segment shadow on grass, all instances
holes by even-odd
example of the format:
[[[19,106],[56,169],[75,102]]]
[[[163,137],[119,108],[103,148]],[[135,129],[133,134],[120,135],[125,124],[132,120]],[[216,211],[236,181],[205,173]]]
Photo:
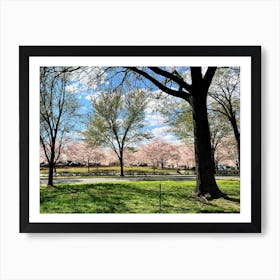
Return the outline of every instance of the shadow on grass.
[[[192,199],[191,194],[194,188],[194,184],[190,183],[186,184],[170,182],[169,183],[151,182],[125,182],[111,183],[101,183],[78,185],[59,185],[55,188],[41,187],[41,213],[211,213],[236,212],[237,206],[222,205],[225,202],[217,203],[211,202],[206,203]],[[238,199],[231,199],[230,202],[238,202]],[[232,196],[238,194],[233,189]],[[159,192],[162,183],[162,193]]]
[[[240,205],[240,199],[235,198],[228,196],[231,194],[227,194],[224,198],[224,199],[232,202],[239,203]]]
[[[41,198],[40,200],[42,212],[48,212],[48,208],[54,208],[58,212],[63,213],[67,207],[66,212],[77,213],[79,212],[84,213],[133,213],[133,207],[138,204],[141,199],[146,197],[147,199],[156,196],[152,190],[146,190],[133,188],[129,185],[105,183],[107,184],[101,184],[77,186],[73,186],[69,185],[65,186],[58,186],[55,188],[41,188]]]

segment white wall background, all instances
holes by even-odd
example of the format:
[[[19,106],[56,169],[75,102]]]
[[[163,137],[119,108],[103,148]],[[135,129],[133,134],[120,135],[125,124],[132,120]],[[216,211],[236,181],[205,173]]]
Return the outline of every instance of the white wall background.
[[[163,1],[159,0],[147,1],[28,1],[0,0],[1,71],[0,94],[1,147],[0,158],[1,167],[0,186],[0,279],[35,279],[178,279],[280,279],[280,258],[279,155],[279,110],[280,101],[279,36],[280,2],[276,0],[212,1]],[[19,225],[18,124],[18,45],[102,45],[263,45],[262,60],[262,137],[263,149],[262,153],[263,219],[263,234],[19,234]]]

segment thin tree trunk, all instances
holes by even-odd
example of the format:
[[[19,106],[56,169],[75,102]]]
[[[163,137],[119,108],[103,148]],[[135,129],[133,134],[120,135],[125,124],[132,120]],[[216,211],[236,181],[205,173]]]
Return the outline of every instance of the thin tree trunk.
[[[240,134],[238,128],[237,123],[235,118],[231,118],[233,119],[230,119],[230,121],[232,125],[234,133],[235,138],[236,140],[238,152],[238,165],[240,168]]]
[[[223,194],[218,187],[215,180],[214,173],[214,164],[212,158],[211,151],[211,147],[209,126],[207,112],[207,107],[206,100],[207,94],[194,94],[191,103],[193,111],[194,142],[195,150],[196,177],[197,184],[195,190],[195,194],[199,196],[204,196],[206,195],[212,198],[218,198],[223,196]]]
[[[120,155],[119,159],[120,163],[120,176],[124,176],[123,160],[123,153],[124,152],[120,151]]]
[[[49,167],[48,182],[48,186],[53,186],[53,179],[55,164],[55,141],[53,138],[53,143],[51,147],[51,154],[49,163]]]
[[[211,156],[213,164],[213,168],[214,174],[216,173],[216,169],[215,158],[215,148],[211,147]]]
[[[49,186],[53,186],[53,181],[54,167],[54,163],[52,162],[50,162],[49,165],[48,181],[48,183],[47,185]]]

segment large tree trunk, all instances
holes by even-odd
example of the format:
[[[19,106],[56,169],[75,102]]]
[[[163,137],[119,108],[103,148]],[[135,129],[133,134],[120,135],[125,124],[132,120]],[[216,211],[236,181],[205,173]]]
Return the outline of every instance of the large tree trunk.
[[[207,97],[207,93],[203,92],[195,92],[192,97],[191,104],[193,111],[194,142],[195,150],[196,177],[197,184],[195,190],[195,194],[199,196],[209,196],[212,198],[218,198],[224,196],[224,195],[217,186],[214,175],[214,165],[211,154],[211,148],[210,135],[207,112],[207,106],[206,101]]]

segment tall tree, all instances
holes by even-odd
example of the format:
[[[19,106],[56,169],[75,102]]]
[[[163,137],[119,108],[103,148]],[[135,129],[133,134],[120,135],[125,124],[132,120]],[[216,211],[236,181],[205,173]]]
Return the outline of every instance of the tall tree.
[[[210,95],[216,102],[213,106],[213,110],[215,110],[226,117],[230,123],[232,127],[234,134],[236,142],[238,153],[238,161],[240,165],[240,131],[239,127],[240,107],[240,67],[232,67],[230,68],[222,68],[218,69],[216,74],[214,78],[209,91]]]
[[[92,100],[93,114],[89,121],[87,129],[84,133],[86,140],[93,145],[98,145],[109,146],[118,158],[120,165],[120,176],[124,176],[124,172],[123,168],[124,164],[124,152],[136,143],[145,139],[149,138],[149,135],[144,128],[144,121],[145,111],[147,104],[147,96],[145,92],[138,90],[122,93],[121,91],[103,92],[96,96],[92,95]]]
[[[212,158],[214,165],[213,164],[214,172],[218,171],[217,170],[218,160],[218,149],[222,142],[225,138],[231,138],[229,137],[233,135],[230,132],[230,127],[227,121],[223,115],[218,112],[213,111],[209,110],[211,111],[208,111],[210,125],[211,143],[211,150]]]
[[[220,165],[233,166],[238,167],[238,165],[237,158],[238,160],[237,148],[234,137],[225,137],[219,144],[215,152],[215,164],[217,168]]]
[[[196,183],[195,194],[199,196],[209,196],[213,198],[226,197],[218,187],[215,180],[213,166],[213,162],[211,152],[211,146],[209,126],[207,112],[207,99],[208,91],[217,67],[208,67],[204,75],[203,75],[201,67],[190,67],[191,79],[191,83],[185,78],[180,68],[176,68],[150,67],[128,67],[126,68],[143,77],[149,81],[162,91],[174,97],[180,98],[189,103],[192,109],[192,113],[194,134],[195,158],[196,168]]]
[[[74,120],[78,110],[78,101],[73,93],[66,90],[69,83],[71,73],[79,68],[69,67],[41,67],[40,70],[40,142],[49,166],[48,182],[48,186],[53,186],[54,167],[60,155],[64,140],[66,135],[71,132],[75,125]]]
[[[167,96],[164,101],[159,104],[157,110],[162,114],[165,119],[166,123],[170,126],[170,131],[175,134],[178,138],[184,142],[189,144],[193,143],[193,131],[192,110],[191,106],[182,100],[179,99],[175,100]],[[208,116],[210,132],[211,144],[211,151],[212,159],[214,164],[213,167],[216,172],[216,165],[217,149],[220,144],[225,137],[231,137],[230,125],[226,117],[218,111],[212,109],[214,104],[212,101],[210,109],[208,105]]]

